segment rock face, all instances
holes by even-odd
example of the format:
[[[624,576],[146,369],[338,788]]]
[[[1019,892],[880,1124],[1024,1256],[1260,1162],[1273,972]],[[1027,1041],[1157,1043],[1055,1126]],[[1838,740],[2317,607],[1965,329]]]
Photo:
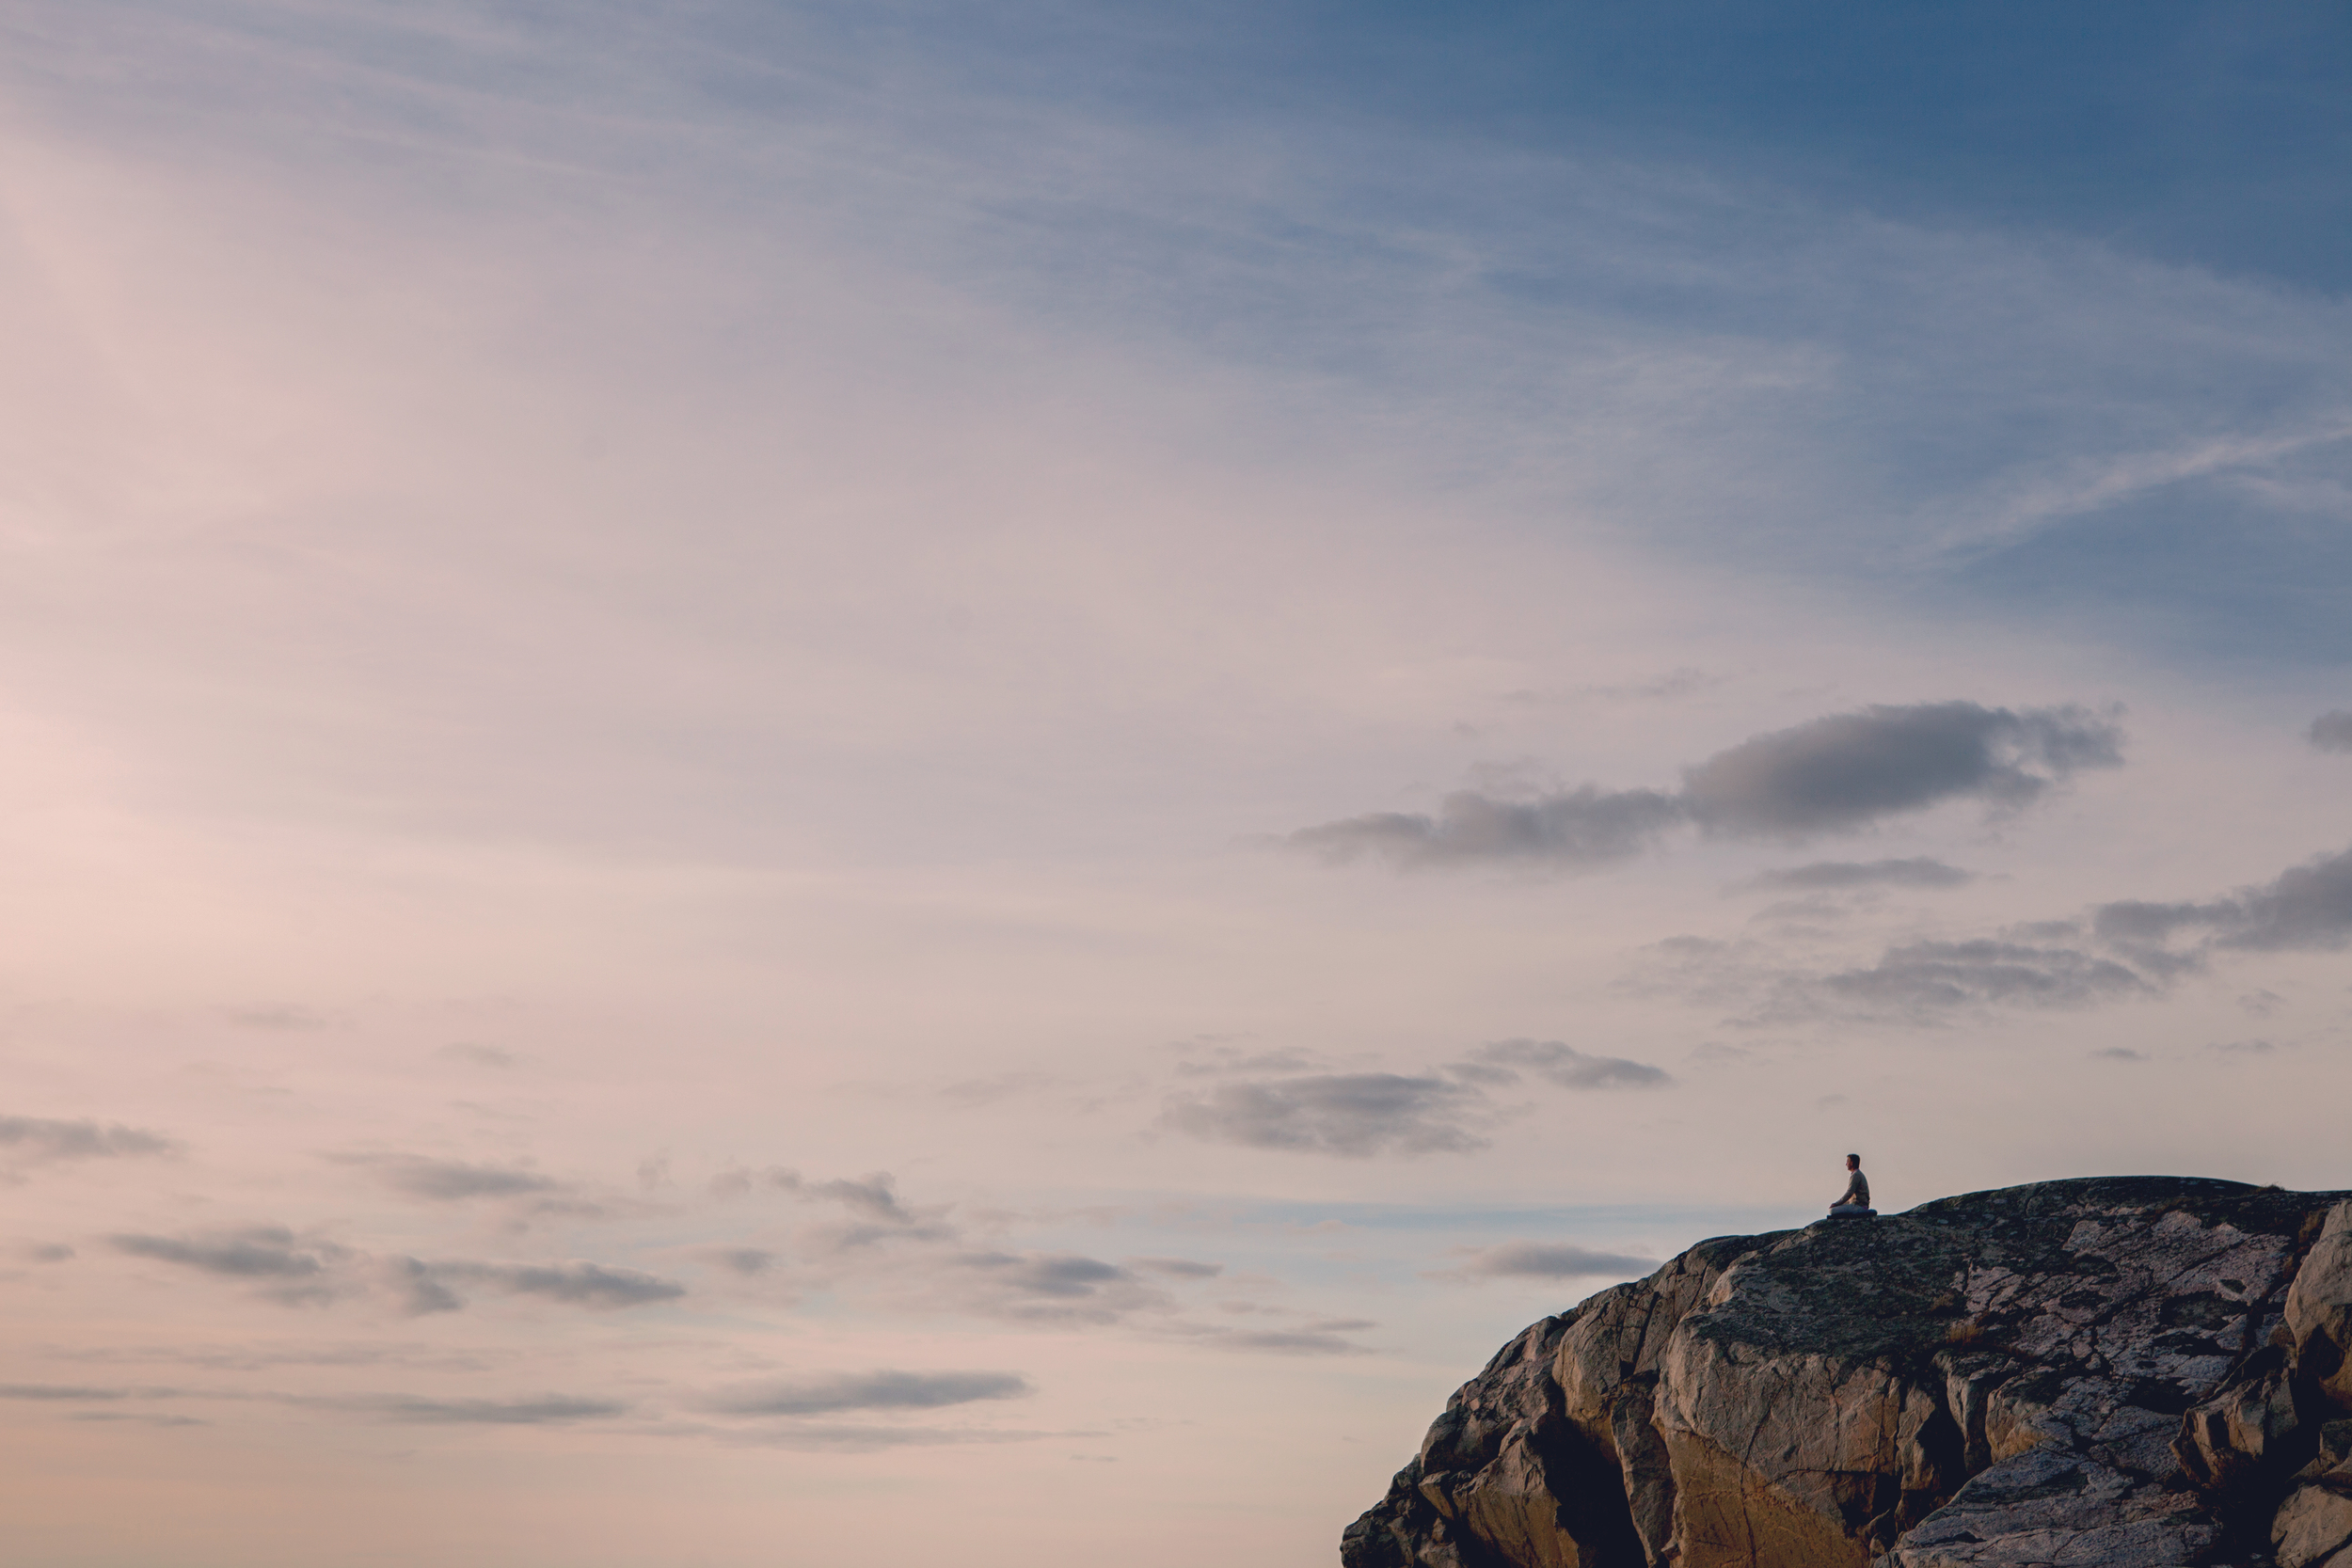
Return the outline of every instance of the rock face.
[[[1645,1281],[1615,1287],[1525,1330],[1453,1399],[1384,1500],[1347,1528],[1341,1544],[1343,1568],[2169,1568],[2211,1564],[2352,1568],[2352,1200],[2196,1179],[2126,1178],[2051,1182],[1948,1198],[1894,1216],[1700,1243]]]

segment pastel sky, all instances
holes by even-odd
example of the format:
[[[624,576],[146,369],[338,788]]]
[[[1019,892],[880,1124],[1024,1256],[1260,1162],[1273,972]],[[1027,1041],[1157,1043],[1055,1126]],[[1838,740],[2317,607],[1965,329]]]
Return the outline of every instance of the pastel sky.
[[[2337,2],[1938,7],[903,0],[0,0],[0,1506],[14,1560],[53,1568],[873,1568],[1326,1564],[1452,1389],[1514,1330],[1710,1234],[1804,1223],[1862,1151],[1882,1208],[2035,1179],[2137,1171],[2352,1186],[2352,16]]]

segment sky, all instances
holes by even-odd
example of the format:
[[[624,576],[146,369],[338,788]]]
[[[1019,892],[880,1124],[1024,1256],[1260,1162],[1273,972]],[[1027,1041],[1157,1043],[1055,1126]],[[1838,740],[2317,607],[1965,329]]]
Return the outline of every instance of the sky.
[[[0,1504],[16,1555],[48,1568],[580,1568],[1326,1562],[1453,1390],[1516,1330],[1710,1235],[1805,1224],[1862,1153],[1881,1210],[2042,1178],[2156,1172],[2343,1189],[2352,1014],[2352,19],[2336,4],[1961,7],[699,0],[0,0]]]

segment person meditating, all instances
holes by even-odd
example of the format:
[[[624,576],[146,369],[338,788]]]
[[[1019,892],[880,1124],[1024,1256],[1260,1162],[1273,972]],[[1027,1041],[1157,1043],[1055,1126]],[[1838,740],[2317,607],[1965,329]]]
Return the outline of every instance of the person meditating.
[[[1828,1212],[1832,1218],[1874,1217],[1875,1211],[1871,1208],[1868,1180],[1860,1168],[1860,1156],[1850,1152],[1846,1157],[1849,1180],[1845,1192]]]

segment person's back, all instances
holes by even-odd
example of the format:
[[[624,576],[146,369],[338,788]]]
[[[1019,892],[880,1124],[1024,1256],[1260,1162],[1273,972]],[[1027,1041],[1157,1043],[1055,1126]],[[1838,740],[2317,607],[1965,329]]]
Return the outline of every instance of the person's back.
[[[1870,1196],[1867,1179],[1860,1170],[1860,1155],[1851,1153],[1846,1157],[1849,1178],[1846,1191],[1828,1212],[1834,1217],[1871,1217],[1875,1212],[1870,1206]]]

